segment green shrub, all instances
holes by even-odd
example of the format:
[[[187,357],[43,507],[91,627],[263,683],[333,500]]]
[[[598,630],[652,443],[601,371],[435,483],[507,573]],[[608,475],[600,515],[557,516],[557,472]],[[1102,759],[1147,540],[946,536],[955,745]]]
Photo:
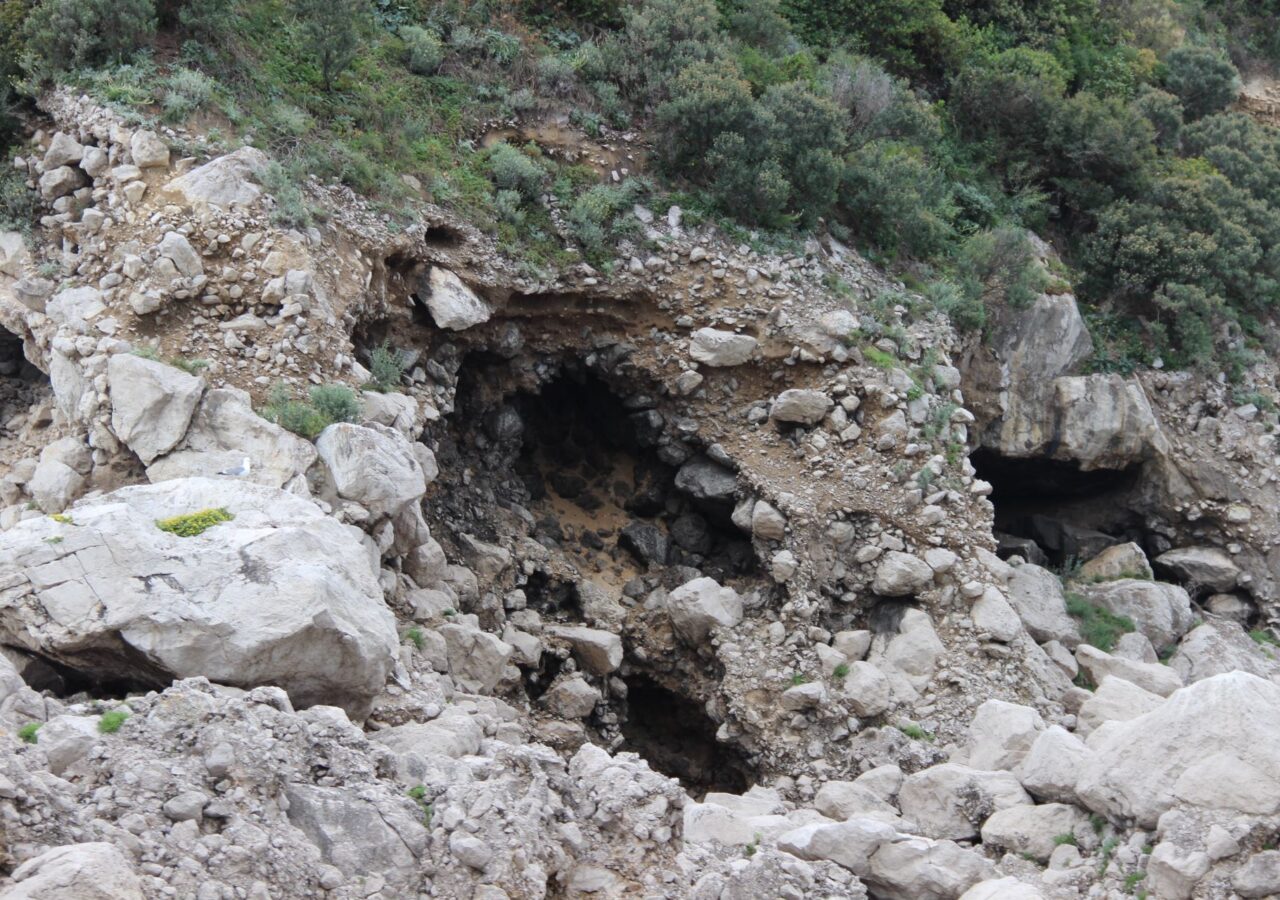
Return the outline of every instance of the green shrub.
[[[600,42],[599,80],[613,81],[629,96],[654,106],[674,94],[673,83],[677,74],[694,63],[712,61],[727,51],[725,35],[720,30],[720,16],[715,0],[641,0],[624,8],[625,29],[618,37]]]
[[[25,21],[23,32],[30,68],[38,75],[125,60],[150,40],[156,29],[156,13],[154,0],[41,0],[31,10]]]
[[[120,709],[105,712],[99,719],[97,726],[99,732],[105,734],[113,734],[119,731],[124,723],[129,717],[130,713],[126,710]]]
[[[38,740],[38,732],[44,723],[38,722],[31,722],[22,726],[18,731],[18,737],[24,742],[30,744],[35,744]]]
[[[1224,109],[1237,98],[1241,85],[1239,74],[1234,65],[1222,54],[1208,48],[1184,46],[1171,51],[1164,61],[1165,70],[1163,82],[1167,90],[1181,100],[1188,120],[1195,120]]]
[[[1081,634],[1083,641],[1105,652],[1110,652],[1123,634],[1135,631],[1136,627],[1133,621],[1127,617],[1115,615],[1104,609],[1091,603],[1082,595],[1075,593],[1067,593],[1066,598],[1067,613],[1079,621]]]
[[[934,741],[934,735],[916,723],[907,722],[896,726],[904,735],[915,740],[922,740],[928,742]]]
[[[370,365],[371,381],[367,387],[382,393],[393,391],[399,389],[406,366],[406,359],[400,351],[385,341],[371,352]]]
[[[415,626],[410,628],[405,632],[404,637],[415,646],[419,650],[423,649],[425,642],[425,637],[423,631],[420,627]]]
[[[694,63],[681,71],[675,79],[671,98],[659,107],[656,114],[656,124],[659,130],[659,150],[663,164],[669,171],[692,177],[702,177],[712,170],[708,156],[717,138],[725,132],[744,132],[757,126],[757,114],[750,86],[735,63],[728,60]]]
[[[309,227],[313,220],[312,213],[298,184],[298,178],[279,162],[273,159],[268,164],[262,176],[262,185],[275,201],[275,205],[272,211],[272,221],[277,225],[286,227],[303,228]]]
[[[618,185],[601,184],[591,187],[576,198],[569,212],[568,218],[573,237],[592,255],[604,250],[611,239],[620,233],[619,221],[625,211],[630,211],[645,190],[645,183],[637,179],[628,179]]]
[[[546,171],[541,164],[519,150],[505,143],[497,143],[489,150],[488,167],[490,177],[498,188],[517,191],[524,199],[536,199],[541,192],[546,178]]]
[[[227,34],[236,13],[234,0],[182,0],[177,15],[178,21],[184,31],[194,39],[209,43],[213,42]]]
[[[354,61],[362,46],[361,34],[371,12],[369,0],[292,0],[301,25],[301,33],[310,54],[317,61],[324,90],[330,92],[335,81]]]
[[[359,416],[361,405],[360,400],[350,388],[344,385],[320,385],[310,388],[309,395],[311,405],[331,423],[338,422],[353,422]]]
[[[414,25],[406,25],[400,29],[399,35],[405,44],[407,52],[407,64],[410,71],[422,75],[434,75],[445,59],[445,49],[443,43],[434,31]]]
[[[309,440],[313,439],[331,423],[327,417],[308,402],[293,397],[287,387],[282,383],[276,383],[270,390],[266,405],[258,412],[263,418]]]
[[[840,663],[835,666],[832,673],[834,678],[841,679],[847,677],[850,671],[850,666],[846,663]]]
[[[10,165],[0,166],[0,230],[9,230],[18,231],[24,234],[30,234],[39,209],[36,193],[27,187],[25,173],[20,173]]]
[[[956,214],[952,187],[945,175],[926,158],[919,147],[894,141],[874,140],[855,150],[845,161],[839,192],[843,220],[855,235],[891,257],[923,258],[942,252],[954,236],[952,221]]]
[[[165,80],[166,89],[162,102],[165,120],[179,124],[194,112],[208,105],[213,98],[218,85],[213,79],[202,73],[191,69],[178,68]]]
[[[217,525],[234,519],[234,515],[224,508],[209,508],[192,513],[159,520],[155,524],[161,530],[182,537],[189,537],[196,536]]]

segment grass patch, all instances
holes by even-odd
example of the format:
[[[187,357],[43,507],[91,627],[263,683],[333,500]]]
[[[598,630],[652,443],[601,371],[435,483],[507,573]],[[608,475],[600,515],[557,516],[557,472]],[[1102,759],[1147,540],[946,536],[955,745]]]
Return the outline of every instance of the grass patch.
[[[1126,893],[1135,894],[1137,885],[1144,881],[1147,873],[1144,871],[1131,873],[1124,878],[1124,889]]]
[[[1078,841],[1076,837],[1073,833],[1063,833],[1055,836],[1053,839],[1054,846],[1060,846],[1065,845],[1078,846]]]
[[[1066,598],[1067,613],[1079,622],[1082,639],[1087,643],[1105,652],[1110,652],[1123,634],[1135,631],[1136,627],[1132,620],[1124,616],[1118,616],[1088,601],[1084,596],[1077,593],[1067,593]]]
[[[415,626],[408,629],[404,634],[404,638],[415,646],[419,650],[423,649],[425,642],[424,633],[420,627]]]
[[[434,811],[433,804],[426,800],[426,789],[424,785],[417,785],[407,792],[409,797],[419,804],[422,810],[423,816],[423,823],[425,827],[430,828]]]
[[[933,733],[928,731],[921,726],[915,723],[906,723],[895,726],[908,737],[915,740],[921,740],[927,742],[933,742],[935,737]]]
[[[868,346],[862,349],[862,354],[864,361],[868,364],[886,371],[892,370],[898,366],[898,361],[896,357],[873,346]]]
[[[157,526],[161,530],[182,537],[189,537],[198,535],[218,524],[234,520],[234,515],[224,508],[209,508],[192,513],[155,521]]]
[[[30,722],[20,728],[17,733],[19,738],[24,742],[30,744],[36,744],[38,740],[38,733],[43,724],[40,722]]]
[[[795,673],[789,680],[790,686],[799,686],[810,682],[811,680],[808,676],[800,673]]]
[[[838,679],[843,679],[850,673],[850,666],[846,663],[839,663],[833,670],[833,676]]]
[[[104,713],[99,720],[97,726],[99,732],[105,734],[113,734],[119,731],[124,723],[129,717],[129,711],[118,709]]]
[[[1257,643],[1261,645],[1280,646],[1280,642],[1272,635],[1267,631],[1263,629],[1255,629],[1248,632],[1249,636]]]

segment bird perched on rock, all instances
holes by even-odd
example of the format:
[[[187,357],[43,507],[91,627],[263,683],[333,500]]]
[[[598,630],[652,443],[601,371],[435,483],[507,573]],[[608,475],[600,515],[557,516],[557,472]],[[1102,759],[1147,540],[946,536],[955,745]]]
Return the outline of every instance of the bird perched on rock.
[[[251,463],[250,458],[246,456],[242,459],[242,463],[238,466],[228,468],[219,471],[218,474],[222,476],[237,477],[243,477],[249,475],[251,471]]]

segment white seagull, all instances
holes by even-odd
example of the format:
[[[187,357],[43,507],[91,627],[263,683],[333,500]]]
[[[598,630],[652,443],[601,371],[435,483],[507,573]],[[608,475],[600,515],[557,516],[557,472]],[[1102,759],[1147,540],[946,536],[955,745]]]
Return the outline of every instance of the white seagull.
[[[243,477],[249,475],[251,471],[251,463],[250,458],[245,456],[240,465],[221,470],[217,473],[222,476],[239,477]]]

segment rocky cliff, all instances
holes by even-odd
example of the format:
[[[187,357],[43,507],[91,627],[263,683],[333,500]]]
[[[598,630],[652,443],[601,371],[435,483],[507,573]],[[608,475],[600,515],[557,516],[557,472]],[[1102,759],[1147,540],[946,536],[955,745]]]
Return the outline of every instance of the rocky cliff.
[[[136,129],[84,99],[58,92],[43,101],[49,121],[19,160],[44,205],[36,239],[0,234],[0,403],[0,746],[4,897],[879,897],[884,898],[1261,897],[1280,892],[1280,760],[1271,737],[1280,690],[1272,633],[1280,590],[1274,424],[1225,386],[1183,373],[1085,374],[1090,337],[1070,294],[1046,295],[999,321],[985,341],[966,339],[833,237],[788,256],[759,253],[671,210],[634,209],[649,250],[601,270],[581,263],[534,282],[465,223],[435,208],[403,231],[345,191],[310,186],[328,220],[304,233],[274,226],[263,153],[248,148],[213,160],[179,158],[176,135]],[[317,422],[319,411],[342,385],[359,401]]]

